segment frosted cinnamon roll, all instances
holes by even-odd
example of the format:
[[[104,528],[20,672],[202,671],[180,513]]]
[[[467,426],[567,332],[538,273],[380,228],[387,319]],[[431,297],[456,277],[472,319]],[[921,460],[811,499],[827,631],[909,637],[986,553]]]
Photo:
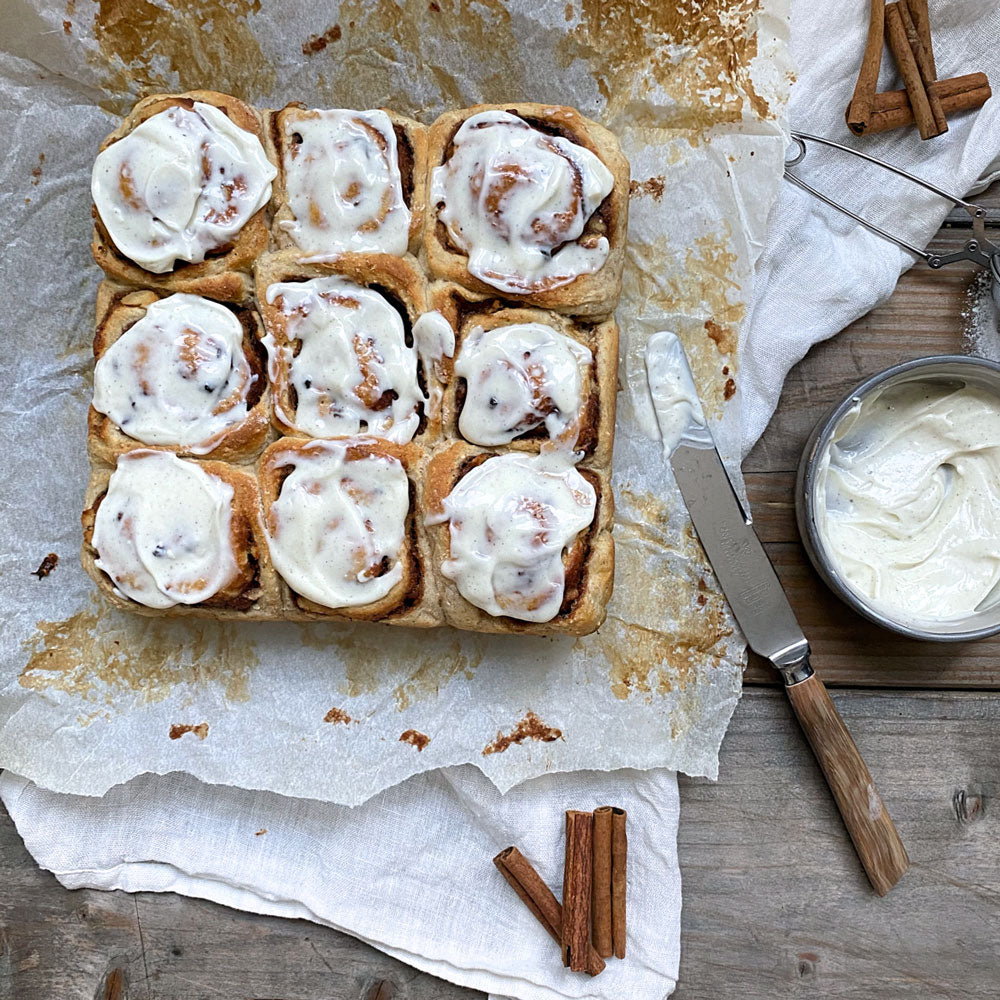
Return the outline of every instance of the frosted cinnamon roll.
[[[593,523],[598,500],[593,485],[572,464],[569,455],[550,452],[534,455],[520,453],[489,457],[462,475],[441,502],[441,513],[431,510],[427,523],[448,523],[448,553],[440,567],[442,574],[454,583],[464,600],[494,617],[504,616],[531,623],[551,622],[561,612],[566,594],[567,563],[574,563],[577,575],[587,552],[581,536]]]
[[[410,504],[409,481],[401,460],[371,439],[276,443],[267,451],[262,468],[267,509],[266,520],[270,556],[275,568],[294,593],[326,609],[376,608],[407,580],[407,527]]]
[[[430,199],[452,242],[468,255],[468,272],[493,288],[515,294],[550,290],[601,269],[609,255],[609,241],[605,235],[594,232],[585,234],[585,225],[614,187],[614,175],[594,152],[562,136],[540,131],[518,116],[502,110],[487,110],[465,119],[452,139],[450,156],[432,172]]]
[[[395,307],[380,293],[337,273],[304,281],[270,283],[264,295],[269,311],[269,330],[264,342],[269,354],[269,371],[272,382],[283,383],[286,390],[275,401],[277,415],[289,428],[317,437],[352,435],[361,431],[401,443],[411,440],[419,425],[423,394],[418,383],[416,349],[407,343],[403,319]]]
[[[164,109],[144,119],[100,151],[93,168],[91,189],[98,218],[117,251],[146,271],[161,275],[172,270],[178,261],[196,263],[231,244],[244,226],[270,200],[271,182],[278,172],[268,159],[258,135],[239,126],[215,104],[181,98],[166,100]]]
[[[254,401],[260,397],[259,374],[255,372],[244,350],[244,327],[233,311],[218,303],[189,294],[177,294],[145,304],[142,316],[105,348],[95,364],[93,409],[109,417],[126,435],[143,443],[170,445],[198,455],[210,453],[232,429],[246,421]]]
[[[578,438],[583,405],[583,388],[593,356],[589,348],[543,323],[523,323],[496,327],[488,330],[478,325],[465,336],[454,366],[455,375],[466,381],[466,391],[459,418],[459,430],[466,440],[483,445],[503,445],[543,424],[550,440],[564,441],[572,448]]]
[[[328,254],[348,251],[405,254],[409,245],[414,213],[411,209],[414,187],[415,132],[422,132],[422,126],[380,110],[307,110],[289,107],[275,115],[275,137],[282,167],[280,199],[284,202],[276,217],[276,233],[285,233],[296,246],[312,254]]]
[[[155,610],[202,603],[224,593],[235,595],[243,590],[252,575],[245,544],[238,552],[235,543],[248,535],[247,519],[237,500],[239,485],[222,477],[226,468],[219,463],[200,464],[178,458],[168,451],[138,450],[122,455],[92,516],[89,543],[96,554],[95,566],[111,580],[116,594]]]

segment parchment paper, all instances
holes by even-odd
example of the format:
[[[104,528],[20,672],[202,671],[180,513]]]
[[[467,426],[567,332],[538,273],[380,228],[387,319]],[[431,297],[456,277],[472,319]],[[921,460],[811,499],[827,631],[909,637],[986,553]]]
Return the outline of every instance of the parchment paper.
[[[6,345],[2,352],[5,471],[0,489],[0,594],[5,620],[0,646],[0,764],[54,790],[96,795],[140,772],[186,770],[203,780],[355,804],[423,769],[475,762],[502,789],[548,770],[668,767],[715,777],[719,744],[739,695],[744,647],[684,511],[667,464],[633,421],[631,397],[643,391],[642,353],[647,335],[666,326],[682,336],[724,455],[738,456],[738,333],[766,220],[781,177],[783,142],[779,123],[788,83],[785,0],[702,3],[482,2],[225,3],[8,0],[0,61],[0,121],[6,141],[0,218]],[[100,273],[90,258],[89,171],[100,140],[139,94],[204,86],[277,108],[294,98],[318,107],[394,107],[428,122],[444,109],[483,101],[532,100],[571,104],[615,129],[632,164],[633,188],[627,269],[621,307],[622,359],[615,465],[617,580],[607,624],[593,637],[545,640],[341,625],[249,625],[150,621],[105,607],[79,565],[80,513],[86,476],[85,417],[92,386],[92,307]],[[50,550],[60,562],[43,580],[30,575]]]

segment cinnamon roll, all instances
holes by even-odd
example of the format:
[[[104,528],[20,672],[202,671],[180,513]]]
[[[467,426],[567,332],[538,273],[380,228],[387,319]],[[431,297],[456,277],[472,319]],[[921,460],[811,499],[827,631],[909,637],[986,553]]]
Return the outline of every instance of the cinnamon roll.
[[[148,285],[233,300],[245,298],[249,289],[244,275],[254,257],[267,248],[267,228],[264,216],[277,170],[265,154],[261,124],[254,110],[234,98],[204,90],[180,95],[160,95],[140,101],[119,129],[107,137],[93,166],[91,186],[95,220],[94,257],[109,275],[132,285]]]
[[[614,434],[617,370],[618,332],[613,318],[597,323],[537,309],[511,307],[499,299],[487,298],[443,282],[432,287],[431,303],[458,331],[458,344],[454,361],[445,375],[443,419],[447,431],[475,444],[532,451],[551,446],[564,447],[598,468],[610,463]]]
[[[264,341],[269,357],[269,373],[274,389],[274,419],[281,431],[327,437],[364,433],[400,443],[410,441],[424,423],[425,395],[421,380],[418,350],[414,343],[413,323],[426,308],[423,281],[409,262],[384,255],[344,255],[332,261],[306,264],[290,250],[265,257],[257,267],[258,296],[266,331]]]
[[[293,609],[355,619],[396,618],[407,624],[428,625],[440,622],[435,608],[426,601],[419,543],[412,510],[413,493],[407,468],[416,459],[413,451],[370,438],[342,438],[331,440],[284,439],[268,447],[261,466],[267,536],[271,561],[290,592]]]
[[[274,194],[275,213],[274,234],[279,246],[296,246],[310,254],[330,254],[348,251],[400,255],[418,248],[424,213],[422,185],[417,182],[426,170],[426,128],[417,122],[384,110],[309,110],[291,105],[271,115],[268,133],[280,171]]]
[[[105,282],[99,293],[99,323],[95,341],[94,394],[89,418],[91,449],[103,461],[113,462],[116,455],[142,444],[165,446],[181,454],[243,460],[252,457],[263,445],[269,423],[266,376],[259,350],[259,324],[254,313],[181,292],[161,298],[151,291],[129,292]]]
[[[601,624],[613,577],[613,549],[610,536],[611,498],[607,481],[596,471],[574,467],[570,454],[555,450],[539,453],[482,454],[459,443],[432,457],[427,475],[426,522],[432,526],[435,566],[449,583],[441,593],[446,622],[457,627],[482,631],[588,634]]]
[[[251,476],[223,463],[187,461],[163,450],[140,449],[120,455],[114,471],[98,473],[90,488],[91,502],[84,514],[84,564],[93,577],[120,602],[160,612],[181,606],[202,605],[219,609],[247,611],[259,595],[256,544],[252,527],[259,516],[257,486]]]
[[[628,194],[628,167],[612,134],[569,108],[521,104],[509,106],[482,106],[443,115],[432,125],[429,142],[430,178],[428,190],[429,220],[424,239],[432,275],[456,281],[476,291],[496,291],[545,307],[580,315],[610,314],[620,293]]]

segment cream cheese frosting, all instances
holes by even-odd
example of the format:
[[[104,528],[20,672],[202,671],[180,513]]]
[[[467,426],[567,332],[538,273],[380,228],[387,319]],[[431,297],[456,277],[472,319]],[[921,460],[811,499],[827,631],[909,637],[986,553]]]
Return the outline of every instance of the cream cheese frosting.
[[[447,378],[443,363],[445,358],[453,357],[455,349],[455,332],[448,320],[439,311],[435,310],[421,315],[413,325],[413,339],[424,374],[427,385],[425,397],[428,418],[436,418],[440,412],[443,394],[443,388]]]
[[[287,342],[281,344],[271,333],[263,340],[269,355],[269,371],[274,381],[283,365],[298,399],[294,413],[285,413],[280,402],[275,403],[286,423],[307,434],[321,438],[364,432],[399,443],[410,441],[420,424],[419,406],[425,400],[417,379],[417,349],[407,345],[403,321],[398,311],[379,293],[337,274],[300,282],[274,283],[267,288],[266,301],[282,312]]]
[[[281,454],[282,463],[293,466],[268,514],[268,534],[271,559],[279,574],[295,592],[317,603],[333,609],[366,605],[385,597],[403,577],[402,555],[409,502],[409,486],[405,469],[395,457],[374,454],[352,459],[348,456],[349,445],[363,443],[365,438],[352,441],[315,441],[306,449]]]
[[[817,469],[816,520],[825,551],[841,576],[865,601],[891,618],[913,624],[957,621],[1000,602],[1000,397],[981,388],[951,381],[920,380],[890,386],[856,404],[838,425]]]
[[[459,419],[459,429],[465,440],[482,445],[503,445],[544,423],[550,440],[566,438],[571,446],[575,442],[579,429],[585,371],[594,360],[591,351],[585,346],[545,324],[533,322],[502,326],[487,330],[476,326],[464,339],[454,366],[455,375],[466,380],[467,392]]]
[[[270,163],[257,136],[239,127],[217,107],[196,101],[191,110],[175,105],[152,116],[98,154],[92,171],[92,196],[100,217],[118,251],[142,267],[157,274],[170,271],[177,261],[201,262],[209,252],[230,242],[252,216],[268,202],[276,168]]]
[[[508,454],[488,459],[465,474],[443,501],[444,514],[427,518],[429,523],[449,522],[450,556],[441,566],[442,573],[454,582],[464,599],[493,616],[507,616],[529,622],[550,622],[559,612],[565,592],[564,550],[592,523],[596,509],[596,493],[591,485],[572,464],[572,455],[564,451],[550,451],[539,454]]]
[[[111,418],[127,435],[144,443],[182,446],[197,454],[209,453],[224,433],[248,416],[248,393],[256,379],[243,351],[243,328],[238,318],[222,304],[189,294],[175,294],[147,305],[145,315],[113,342],[95,365],[93,408]]]
[[[119,593],[150,608],[165,609],[178,604],[194,604],[207,600],[225,586],[238,572],[230,538],[234,488],[192,461],[181,460],[169,452],[142,449],[120,456],[95,517],[92,544],[99,554],[95,565],[110,577]]]
[[[288,203],[294,219],[279,222],[299,248],[311,253],[376,252],[401,255],[407,251],[411,213],[404,198],[395,131],[388,115],[382,110],[360,111],[337,109],[315,110],[284,119],[284,180]]]
[[[454,135],[451,158],[433,170],[430,190],[432,202],[440,206],[438,216],[454,243],[468,255],[468,272],[489,285],[509,293],[526,293],[554,288],[570,282],[582,274],[597,272],[607,260],[610,245],[604,236],[584,235],[584,226],[613,188],[614,176],[593,152],[560,136],[547,135],[507,111],[484,111],[468,118]]]

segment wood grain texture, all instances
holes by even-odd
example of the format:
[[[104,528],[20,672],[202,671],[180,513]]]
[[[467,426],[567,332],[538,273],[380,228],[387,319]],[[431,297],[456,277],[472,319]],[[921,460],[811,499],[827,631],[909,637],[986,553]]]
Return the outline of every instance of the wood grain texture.
[[[881,897],[892,889],[909,867],[909,858],[864,760],[819,676],[815,674],[805,680],[787,687],[786,693],[829,786],[862,864],[876,893]]]

